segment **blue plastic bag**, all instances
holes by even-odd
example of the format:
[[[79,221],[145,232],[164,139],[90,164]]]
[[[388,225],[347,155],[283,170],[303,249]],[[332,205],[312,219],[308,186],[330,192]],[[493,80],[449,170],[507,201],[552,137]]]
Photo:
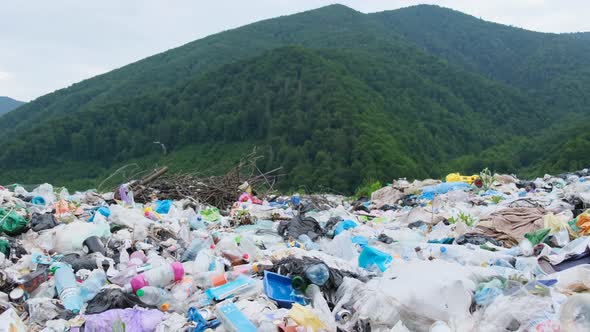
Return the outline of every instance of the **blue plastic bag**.
[[[358,224],[352,220],[346,219],[348,220],[343,220],[337,224],[337,225],[334,231],[334,236],[335,236],[346,230],[354,228],[358,226]]]
[[[159,214],[167,214],[169,211],[172,205],[172,201],[170,200],[162,200],[161,202],[159,199],[156,203],[155,211]]]
[[[358,259],[358,263],[360,267],[367,269],[371,269],[371,266],[376,265],[383,273],[389,267],[393,259],[392,256],[384,252],[378,250],[370,246],[365,246]]]

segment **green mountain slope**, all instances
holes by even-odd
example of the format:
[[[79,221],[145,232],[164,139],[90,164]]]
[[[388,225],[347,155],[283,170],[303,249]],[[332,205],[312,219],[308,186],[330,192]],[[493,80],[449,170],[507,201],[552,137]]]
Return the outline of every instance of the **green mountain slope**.
[[[11,111],[24,104],[23,102],[19,101],[13,99],[8,97],[0,96],[0,116],[1,116]]]
[[[31,169],[52,166],[68,169],[68,162],[99,165],[103,168],[157,152],[153,141],[164,142],[169,150],[174,151],[196,144],[213,146],[217,144],[249,143],[260,146],[266,157],[264,168],[283,166],[288,176],[283,183],[284,188],[302,185],[312,188],[325,187],[345,192],[353,189],[365,179],[384,179],[394,174],[416,177],[436,174],[438,162],[492,146],[515,131],[510,125],[534,110],[528,100],[512,89],[436,60],[425,54],[417,53],[410,57],[395,58],[364,51],[314,50],[297,47],[288,47],[270,51],[258,57],[231,65],[203,74],[158,93],[131,98],[121,97],[98,106],[87,107],[51,120],[9,139],[6,149],[0,153],[0,161],[11,164],[3,176],[13,181],[24,178],[31,182],[41,181]],[[63,172],[79,177],[79,172]],[[380,71],[381,77],[370,74]],[[406,46],[398,46],[401,53]]]
[[[564,170],[587,162],[583,159],[563,161],[585,146],[586,137],[570,127],[571,119],[580,120],[588,114],[590,77],[587,73],[586,41],[578,36],[542,34],[485,22],[467,15],[433,6],[421,6],[367,15],[337,4],[304,13],[268,20],[211,36],[46,95],[0,118],[0,138],[4,144],[0,154],[0,180],[36,183],[51,177],[57,184],[104,177],[117,167],[130,162],[168,164],[173,170],[198,169],[227,164],[255,145],[264,156],[262,168],[284,167],[283,189],[302,185],[311,189],[329,188],[348,193],[364,181],[408,177],[438,176],[450,170],[474,171],[487,166],[504,171],[538,172],[541,167],[549,167],[548,171]],[[559,151],[558,142],[568,142],[570,152]],[[159,145],[152,142],[164,142],[169,153],[164,156]]]
[[[207,37],[123,67],[113,71],[81,82],[39,98],[20,110],[0,121],[0,137],[11,134],[44,121],[51,116],[75,111],[82,107],[96,105],[115,97],[130,97],[173,85],[194,75],[208,71],[225,64],[259,55],[266,50],[289,45],[298,45],[317,48],[360,48],[387,43],[393,39],[399,42],[399,38],[387,33],[379,22],[375,22],[366,15],[341,5],[332,5],[308,12],[262,21]]]
[[[484,21],[462,13],[441,7],[428,5],[422,5],[373,14],[369,15],[382,23],[391,31],[400,35],[431,53],[442,57],[453,63],[492,79],[501,81],[533,94],[534,98],[541,99],[545,107],[553,107],[556,114],[579,113],[590,114],[590,94],[587,90],[590,86],[590,44],[584,38],[585,34],[563,34],[541,33]]]

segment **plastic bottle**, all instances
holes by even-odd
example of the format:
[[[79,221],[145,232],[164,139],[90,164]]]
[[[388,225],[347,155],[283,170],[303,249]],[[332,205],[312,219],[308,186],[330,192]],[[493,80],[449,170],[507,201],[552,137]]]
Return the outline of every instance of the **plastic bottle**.
[[[184,277],[184,268],[182,263],[178,262],[173,262],[173,263],[164,265],[144,272],[132,278],[129,284],[124,288],[128,291],[132,290],[134,292],[146,286],[163,287],[180,280]]]
[[[83,304],[82,298],[80,294],[80,289],[77,284],[73,270],[69,264],[61,263],[54,263],[51,267],[56,269],[54,275],[56,291],[65,308],[77,314],[80,310]]]
[[[221,273],[213,272],[203,273],[198,275],[195,279],[195,285],[203,289],[207,289],[225,284],[230,281],[234,280],[240,274],[233,272],[225,272]]]
[[[232,271],[236,274],[250,275],[255,274],[260,274],[267,270],[272,269],[273,265],[272,261],[268,260],[263,260],[258,262],[247,264],[237,265],[233,267]]]
[[[206,237],[198,236],[192,240],[190,245],[189,246],[183,254],[181,260],[183,262],[195,260],[195,257],[196,259],[198,253],[203,249],[207,247],[211,244],[208,237]]]
[[[314,284],[320,286],[324,285],[328,280],[330,276],[330,272],[327,266],[323,263],[319,263],[311,266],[306,269],[305,272],[306,277]]]
[[[155,251],[149,251],[147,257],[147,263],[151,265],[153,269],[154,268],[155,268],[166,265],[167,263],[166,259],[161,256]]]
[[[94,298],[103,286],[106,285],[106,275],[104,271],[96,269],[98,270],[94,270],[82,285],[80,291],[83,302],[86,302]]]
[[[203,219],[201,215],[196,215],[195,213],[195,216],[189,219],[189,224],[191,228],[192,229],[196,230],[206,228]]]
[[[309,236],[305,234],[303,234],[298,237],[298,241],[302,243],[304,246],[306,250],[319,250],[320,248],[320,246],[312,241],[310,237],[309,239]]]
[[[171,290],[171,294],[173,299],[179,303],[185,302],[187,298],[193,294],[194,290],[194,282],[193,278],[189,277],[185,277],[180,281],[175,284]]]
[[[450,262],[454,261],[463,265],[465,265],[465,259],[461,253],[451,246],[440,246],[439,248],[439,252],[440,258]]]
[[[200,251],[197,256],[194,263],[194,272],[205,272],[209,271],[211,265],[214,258],[213,250],[216,246],[212,244],[209,248]]]
[[[153,306],[157,306],[159,308],[164,311],[168,311],[170,308],[170,304],[172,300],[171,294],[165,290],[161,288],[152,286],[145,286],[138,290],[137,290],[136,294],[139,298],[142,303]]]
[[[250,260],[258,260],[263,258],[261,251],[255,243],[254,241],[249,238],[245,237],[242,237],[240,241],[240,247],[243,254],[247,254]]]

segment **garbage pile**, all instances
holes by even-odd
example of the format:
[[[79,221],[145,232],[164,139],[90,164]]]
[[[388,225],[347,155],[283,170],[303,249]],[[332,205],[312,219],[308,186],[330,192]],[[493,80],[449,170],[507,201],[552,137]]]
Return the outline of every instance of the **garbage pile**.
[[[398,180],[362,199],[331,195],[259,196],[245,183],[230,206],[214,206],[192,199],[135,201],[130,186],[122,185],[116,192],[100,193],[91,190],[73,193],[44,184],[29,192],[19,184],[0,188],[0,331],[342,331],[590,331],[590,209],[590,171],[585,171],[524,181],[510,175],[484,173],[472,176],[449,174],[445,180]]]

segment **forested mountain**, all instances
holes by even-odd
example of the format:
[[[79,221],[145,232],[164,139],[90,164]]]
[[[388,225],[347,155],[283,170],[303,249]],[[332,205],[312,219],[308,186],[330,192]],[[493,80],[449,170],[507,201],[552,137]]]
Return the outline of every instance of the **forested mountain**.
[[[173,169],[200,168],[236,158],[255,145],[264,156],[262,168],[284,166],[283,189],[299,186],[349,192],[364,181],[408,177],[439,176],[448,170],[473,171],[488,165],[502,171],[561,171],[582,165],[587,159],[563,162],[590,143],[581,123],[572,129],[572,119],[582,119],[587,113],[590,82],[585,74],[590,63],[589,42],[573,35],[543,34],[486,22],[461,13],[434,6],[420,6],[373,14],[362,14],[339,4],[304,13],[263,21],[199,40],[39,98],[0,119],[0,136],[5,146],[0,152],[0,179],[5,183],[47,181],[67,183],[81,178],[100,179],[114,167],[133,161],[171,165]],[[164,157],[154,141],[163,142],[170,153]],[[565,142],[570,148],[559,149],[556,142]]]
[[[23,102],[15,100],[11,98],[3,96],[0,96],[0,116],[4,115],[4,114],[9,112],[24,104]]]

